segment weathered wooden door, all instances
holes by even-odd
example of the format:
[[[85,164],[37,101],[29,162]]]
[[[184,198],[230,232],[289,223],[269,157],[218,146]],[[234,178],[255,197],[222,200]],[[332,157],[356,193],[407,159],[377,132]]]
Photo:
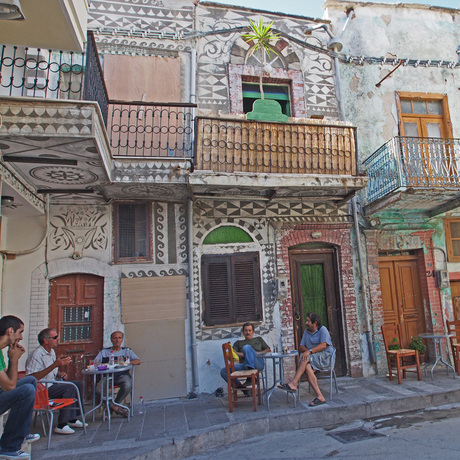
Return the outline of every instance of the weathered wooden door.
[[[403,347],[407,347],[412,337],[426,331],[424,311],[416,256],[401,256],[397,257],[380,257],[379,263],[381,287],[384,315],[384,324],[400,324],[401,328]]]
[[[460,281],[451,281],[450,284],[452,301],[453,311],[454,320],[460,320]]]
[[[333,344],[337,351],[336,364],[335,368],[337,375],[346,375],[346,367],[345,350],[343,340],[342,318],[338,292],[338,282],[334,250],[321,249],[321,251],[311,250],[290,250],[290,256],[292,276],[294,319],[294,331],[296,346],[298,348],[305,329],[305,322],[307,313],[312,312],[316,313],[321,317],[322,325],[326,326],[330,332]]]
[[[77,274],[59,277],[52,280],[50,284],[49,313],[49,327],[55,328],[59,334],[59,339],[56,356],[65,355],[72,357],[73,364],[64,369],[70,379],[82,380],[81,371],[103,346],[103,300],[104,278],[93,275]]]

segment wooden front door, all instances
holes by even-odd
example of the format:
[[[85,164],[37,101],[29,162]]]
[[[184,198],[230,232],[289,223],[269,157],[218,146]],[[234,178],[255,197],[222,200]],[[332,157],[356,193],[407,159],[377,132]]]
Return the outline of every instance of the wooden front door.
[[[93,275],[77,274],[75,275],[68,275],[53,279],[50,284],[49,313],[49,327],[57,329],[59,335],[58,346],[55,351],[57,356],[64,355],[72,357],[74,363],[63,370],[68,374],[70,380],[82,380],[81,371],[96,355],[103,345],[103,304],[104,278]]]
[[[335,254],[333,250],[323,249],[319,250],[291,250],[290,253],[293,293],[294,323],[294,331],[296,347],[299,347],[305,328],[306,315],[310,312],[316,313],[321,317],[322,325],[326,326],[330,332],[333,344],[337,350],[335,370],[338,376],[346,375],[346,369],[345,350],[343,341],[341,308],[339,300],[337,273],[335,259]]]
[[[460,320],[460,281],[451,281],[450,283],[452,302],[453,308],[453,312],[454,320]]]
[[[426,331],[424,311],[416,256],[397,256],[393,257],[380,257],[379,263],[381,287],[384,315],[384,324],[400,324],[401,328],[403,347],[407,347],[412,337]]]

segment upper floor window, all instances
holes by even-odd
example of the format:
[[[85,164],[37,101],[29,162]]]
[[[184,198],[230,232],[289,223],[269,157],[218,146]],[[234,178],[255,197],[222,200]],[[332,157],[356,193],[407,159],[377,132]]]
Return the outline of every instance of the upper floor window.
[[[263,84],[264,98],[267,99],[276,100],[281,106],[282,113],[288,116],[291,116],[290,100],[290,85],[279,85]],[[258,83],[242,82],[243,100],[243,109],[244,113],[252,112],[254,101],[261,98],[260,88]]]
[[[114,260],[120,262],[130,262],[147,261],[151,260],[151,206],[147,203],[115,203],[114,208]]]
[[[448,218],[444,220],[446,240],[448,259],[451,262],[460,262],[460,218]]]
[[[401,126],[401,135],[406,137],[429,138],[447,138],[452,137],[450,130],[449,114],[447,101],[447,97],[443,95],[419,93],[398,93],[399,99],[399,111]]]

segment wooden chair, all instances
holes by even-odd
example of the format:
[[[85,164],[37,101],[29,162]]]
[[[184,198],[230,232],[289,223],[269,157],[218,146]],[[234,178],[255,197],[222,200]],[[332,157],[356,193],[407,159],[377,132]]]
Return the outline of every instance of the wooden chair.
[[[451,345],[453,358],[454,362],[455,371],[460,375],[460,320],[456,320],[454,321],[446,321],[447,328],[447,332],[454,335],[450,337],[450,341]]]
[[[84,412],[81,401],[81,396],[77,386],[71,382],[59,381],[59,382],[44,380],[45,383],[56,383],[72,385],[76,388],[78,397],[74,399],[74,398],[49,399],[48,389],[42,382],[37,382],[37,387],[35,400],[34,411],[41,414],[45,413],[48,421],[48,441],[47,448],[50,448],[52,432],[53,432],[53,426],[54,412],[65,408],[72,405],[76,402],[78,402],[85,435],[87,433]],[[42,418],[42,423],[45,436],[46,436],[46,428]]]
[[[421,372],[419,355],[417,350],[402,348],[401,334],[400,325],[383,325],[381,329],[385,347],[388,365],[390,382],[393,380],[393,369],[394,365],[391,360],[395,361],[397,375],[399,384],[402,384],[401,375],[402,370],[402,378],[406,378],[406,369],[412,368],[416,368],[418,379],[420,382],[421,378]],[[401,347],[400,349],[389,349],[390,345]]]
[[[251,384],[253,403],[255,413],[257,410],[257,395],[258,397],[258,404],[261,405],[260,376],[258,369],[250,369],[238,371],[235,371],[235,368],[232,351],[232,347],[230,343],[224,343],[222,346],[227,377],[228,389],[229,412],[233,412],[233,406],[237,407],[238,401],[238,390],[242,390],[245,388],[237,388],[237,383],[238,379],[251,379]]]

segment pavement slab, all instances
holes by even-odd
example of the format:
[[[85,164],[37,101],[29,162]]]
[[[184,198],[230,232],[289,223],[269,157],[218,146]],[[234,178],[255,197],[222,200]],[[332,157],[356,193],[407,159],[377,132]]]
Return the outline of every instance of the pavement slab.
[[[443,371],[434,373],[434,378],[422,376],[422,381],[418,381],[415,375],[408,374],[402,385],[385,377],[371,377],[355,379],[347,377],[338,378],[339,393],[333,392],[333,401],[329,400],[329,381],[320,380],[320,384],[328,403],[311,409],[307,404],[313,399],[306,382],[301,382],[300,399],[294,409],[293,398],[287,398],[284,390],[276,390],[270,399],[270,412],[262,405],[253,413],[252,398],[243,398],[233,412],[229,414],[227,394],[219,398],[212,394],[201,394],[195,399],[178,398],[147,403],[143,415],[136,412],[130,421],[119,417],[113,417],[110,432],[107,422],[102,420],[101,413],[96,414],[94,423],[90,416],[87,436],[80,430],[72,436],[53,435],[50,450],[46,449],[47,440],[38,421],[31,431],[40,433],[43,439],[33,444],[32,459],[92,460],[102,456],[119,460],[170,460],[184,458],[237,442],[270,433],[278,433],[324,426],[340,426],[354,420],[385,416],[460,402],[460,378],[454,379]]]

